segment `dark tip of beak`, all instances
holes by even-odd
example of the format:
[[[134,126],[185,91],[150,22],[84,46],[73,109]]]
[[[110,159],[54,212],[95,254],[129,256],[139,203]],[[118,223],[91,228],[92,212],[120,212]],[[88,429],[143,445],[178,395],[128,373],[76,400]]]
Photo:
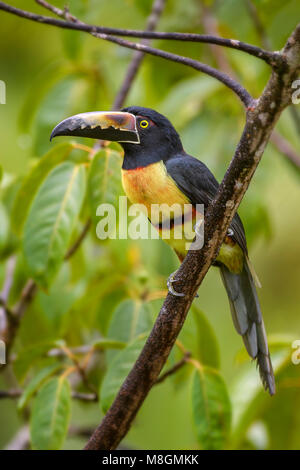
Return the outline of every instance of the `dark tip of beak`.
[[[61,136],[66,136],[71,135],[71,130],[69,125],[67,125],[67,121],[69,120],[65,120],[61,122],[52,130],[52,132],[50,136],[50,143],[54,137]]]

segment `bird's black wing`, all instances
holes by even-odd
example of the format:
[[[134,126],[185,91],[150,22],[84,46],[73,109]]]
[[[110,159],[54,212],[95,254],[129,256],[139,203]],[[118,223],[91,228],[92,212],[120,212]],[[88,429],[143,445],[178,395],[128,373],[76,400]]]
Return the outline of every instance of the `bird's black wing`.
[[[185,194],[193,205],[200,204],[204,204],[205,210],[215,196],[218,190],[219,184],[211,172],[204,163],[191,156],[184,154],[168,160],[165,163],[167,171],[181,191]],[[245,253],[247,253],[247,247],[244,229],[240,218],[238,214],[235,215],[230,226],[234,233],[232,238],[238,243]]]

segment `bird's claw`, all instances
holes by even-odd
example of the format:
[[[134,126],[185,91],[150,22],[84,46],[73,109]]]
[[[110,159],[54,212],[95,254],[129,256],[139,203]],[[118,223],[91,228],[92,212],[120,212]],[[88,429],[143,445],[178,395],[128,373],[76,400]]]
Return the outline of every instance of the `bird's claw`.
[[[174,278],[175,275],[177,271],[174,271],[169,277],[167,281],[167,285],[169,293],[170,293],[175,296],[179,297],[183,297],[185,295],[184,293],[180,293],[176,291],[175,290],[172,285],[172,284],[177,281]]]
[[[175,296],[182,297],[186,295],[184,293],[180,293],[176,291],[175,290],[172,285],[172,284],[177,281],[174,278],[177,271],[174,271],[169,277],[167,281],[167,285],[169,293],[170,293]],[[197,292],[195,295],[195,298],[199,298],[199,296]]]

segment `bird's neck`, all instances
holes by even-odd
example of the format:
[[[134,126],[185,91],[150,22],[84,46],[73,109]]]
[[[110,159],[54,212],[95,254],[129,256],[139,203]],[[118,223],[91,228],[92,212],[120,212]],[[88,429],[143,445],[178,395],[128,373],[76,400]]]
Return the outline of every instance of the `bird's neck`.
[[[154,155],[150,153],[132,152],[126,152],[125,150],[124,157],[122,168],[125,170],[132,170],[141,167],[145,167],[149,165],[160,161],[163,160],[162,156],[158,153]]]
[[[123,143],[124,153],[124,158],[122,168],[125,170],[131,170],[142,167],[145,167],[154,163],[161,161],[165,162],[170,159],[176,157],[177,153],[171,152],[166,151],[166,149],[156,145],[153,149],[141,149],[139,145],[131,144],[125,145]]]

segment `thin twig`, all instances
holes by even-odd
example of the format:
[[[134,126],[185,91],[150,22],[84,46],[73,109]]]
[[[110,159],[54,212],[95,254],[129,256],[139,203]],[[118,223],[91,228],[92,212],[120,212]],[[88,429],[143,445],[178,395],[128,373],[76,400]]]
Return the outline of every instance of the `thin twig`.
[[[6,347],[6,355],[9,359],[11,349],[15,339],[17,331],[19,327],[20,321],[24,313],[28,306],[31,302],[35,294],[37,289],[37,285],[33,280],[29,280],[25,286],[22,292],[21,297],[16,309],[12,310],[7,317],[7,326],[5,331],[3,334]],[[0,370],[3,371],[9,363],[8,359],[5,364],[1,364]]]
[[[21,320],[25,312],[29,306],[32,302],[38,290],[38,287],[35,281],[30,278],[25,285],[21,294],[20,300],[15,308],[11,312],[7,329],[6,330],[5,340],[6,346],[6,353],[8,357],[11,349]],[[85,225],[82,231],[79,236],[71,247],[66,254],[65,260],[69,260],[78,249],[88,232],[90,225],[90,220]],[[8,362],[0,367],[2,371],[8,363]]]
[[[139,43],[135,43],[119,38],[105,34],[97,33],[97,37],[104,40],[117,44],[122,47],[129,48],[135,50],[139,50],[154,56],[163,58],[170,61],[183,64],[196,70],[206,74],[220,81],[237,95],[246,108],[251,107],[254,101],[249,92],[240,84],[226,74],[206,64],[204,64],[196,60],[181,56],[158,49],[155,49]]]
[[[125,77],[118,93],[114,101],[112,108],[114,110],[120,109],[123,105],[140,67],[144,57],[145,57],[145,53],[141,51],[136,51],[128,67]],[[152,10],[147,20],[145,31],[151,32],[156,28],[158,21],[165,6],[166,0],[155,0],[153,4]],[[149,45],[150,41],[145,39],[141,44]]]
[[[8,390],[0,390],[0,399],[13,398],[19,398],[22,394],[22,390],[18,389],[12,389]]]
[[[136,51],[128,67],[126,74],[119,91],[116,96],[112,108],[113,110],[117,110],[121,108],[124,103],[130,89],[137,74],[138,70],[145,55],[142,51]],[[165,6],[166,0],[155,0],[153,3],[152,9],[146,23],[145,31],[148,32],[154,31],[156,27],[162,12]],[[78,19],[65,10],[64,11],[43,0],[36,0],[37,3],[49,10],[58,16],[66,19],[67,21],[69,18],[74,22],[82,23]],[[141,44],[148,45],[150,40],[145,39]]]
[[[30,448],[30,430],[28,425],[24,425],[24,426],[20,428],[17,432],[5,447],[4,450],[26,450]],[[89,427],[84,427],[71,425],[68,431],[68,436],[78,436],[84,438],[88,438],[91,434],[93,430]],[[91,400],[85,400],[88,401],[93,401]]]
[[[72,394],[72,398],[75,399],[88,402],[96,402],[98,401],[98,397],[97,393],[85,393],[73,391]]]
[[[88,361],[87,363],[82,365],[76,356],[68,347],[62,346],[61,348],[65,353],[66,356],[72,361],[74,365],[76,370],[81,378],[81,379],[83,383],[86,387],[89,390],[98,398],[97,392],[92,384],[89,382],[86,371],[86,367],[88,366]],[[93,351],[92,348],[87,354],[88,360],[89,360]]]
[[[31,302],[33,300],[34,296],[37,291],[37,284],[31,278],[26,284],[24,288],[23,289],[19,303],[16,308],[15,311],[15,315],[18,320],[20,320],[28,306]]]
[[[300,168],[300,156],[287,140],[281,135],[278,132],[274,131],[271,136],[270,140],[281,153],[287,157],[290,162],[298,168]]]
[[[4,10],[30,20],[66,28],[77,29],[90,33],[97,38],[117,44],[122,47],[144,52],[154,56],[160,57],[177,63],[180,63],[211,76],[220,81],[238,96],[246,108],[253,106],[254,100],[247,90],[240,84],[225,74],[214,68],[195,60],[148,46],[144,44],[134,43],[105,33],[101,33],[98,31],[103,31],[104,29],[85,24],[76,19],[76,22],[68,22],[57,19],[45,17],[26,11],[20,10],[0,2],[0,9]],[[152,32],[146,34],[156,34]]]
[[[258,35],[264,48],[269,49],[271,48],[271,44],[269,39],[267,35],[263,24],[260,18],[256,7],[251,0],[246,0],[246,6],[248,10],[250,16],[252,20]]]
[[[73,353],[71,354],[85,355],[91,351],[94,350],[93,346],[89,345],[82,345],[80,346],[69,349]],[[65,350],[60,348],[54,348],[50,350],[49,350],[47,354],[48,357],[66,357],[67,355]]]
[[[273,67],[281,67],[285,62],[278,52],[270,52],[256,46],[233,39],[222,38],[208,35],[203,35],[192,33],[166,32],[157,32],[137,30],[122,29],[93,25],[75,21],[64,21],[22,10],[0,1],[0,10],[6,11],[17,16],[41,23],[67,29],[79,30],[84,32],[105,34],[109,35],[122,36],[147,39],[154,39],[193,42],[213,44],[242,51],[263,60]],[[71,19],[75,18],[72,14]],[[45,5],[47,2],[43,2]]]
[[[91,226],[91,219],[88,219],[88,220],[85,224],[80,234],[76,240],[67,252],[64,258],[65,261],[69,260],[78,249],[81,245],[83,241],[88,233]]]
[[[180,369],[187,363],[189,358],[191,357],[191,353],[190,352],[186,352],[183,358],[179,361],[172,367],[163,374],[159,376],[159,377],[154,384],[155,385],[162,383],[164,380],[175,373]]]
[[[29,426],[25,425],[25,426],[21,427],[5,447],[5,450],[26,450],[29,448],[30,444],[30,435]]]
[[[20,320],[33,299],[38,289],[37,285],[33,280],[29,280],[25,286],[21,295],[21,298],[15,311],[10,316],[12,320],[10,324],[5,338],[7,355],[14,341]],[[138,52],[138,57],[135,55],[130,65],[119,93],[114,103],[114,107],[122,105],[137,73],[144,54],[142,52]],[[147,22],[147,27],[149,30],[154,29],[165,4],[165,0],[156,0],[154,3],[153,8]],[[69,260],[78,249],[87,235],[91,226],[91,220],[89,219],[84,226],[82,231],[74,243],[67,252],[64,259]],[[79,21],[66,10],[61,10],[58,8],[43,0],[36,0],[40,5],[50,10],[55,14],[62,17],[70,18],[74,21]],[[1,6],[2,2],[0,2],[0,10]],[[4,368],[5,364],[1,367]]]
[[[96,393],[85,393],[76,391],[72,391],[71,394],[72,398],[75,399],[88,402],[96,402],[98,401],[98,397]],[[18,398],[23,395],[23,390],[19,389],[11,389],[7,390],[0,390],[0,399],[14,399]]]
[[[211,9],[209,8],[204,0],[201,0],[201,18],[204,31],[208,36],[216,36],[218,33],[218,24],[216,19],[212,13]],[[223,71],[233,78],[237,79],[236,75],[229,62],[225,54],[225,50],[219,47],[214,44],[209,44],[210,50],[220,70]]]

